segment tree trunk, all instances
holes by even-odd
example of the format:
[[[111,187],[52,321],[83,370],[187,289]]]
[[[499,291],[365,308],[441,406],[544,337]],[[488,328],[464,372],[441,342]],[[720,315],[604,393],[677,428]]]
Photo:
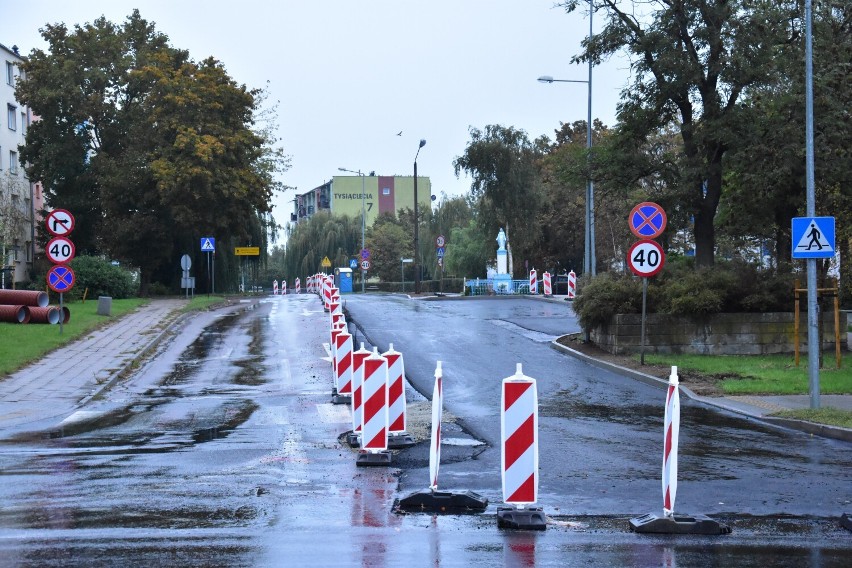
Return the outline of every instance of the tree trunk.
[[[150,283],[151,277],[150,273],[150,269],[142,268],[140,271],[140,277],[139,296],[143,298],[147,298],[149,294]]]
[[[699,197],[694,219],[695,253],[695,262],[696,268],[714,266],[715,248],[715,230],[714,221],[721,195],[722,183],[722,169],[721,164],[723,152],[721,145],[717,145],[706,152],[707,178],[698,183]]]

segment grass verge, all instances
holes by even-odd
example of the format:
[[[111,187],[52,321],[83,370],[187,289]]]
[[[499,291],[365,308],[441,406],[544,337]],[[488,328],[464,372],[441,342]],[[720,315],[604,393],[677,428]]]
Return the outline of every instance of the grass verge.
[[[97,301],[89,300],[85,302],[77,301],[65,304],[70,309],[70,321],[62,326],[62,334],[59,325],[37,324],[0,323],[0,378],[42,357],[47,353],[116,318],[128,313],[148,301],[139,298],[112,301],[112,316],[97,316]]]
[[[787,410],[772,414],[772,416],[782,418],[788,418],[848,428],[852,429],[852,412],[829,407],[815,409]]]
[[[791,355],[744,356],[671,355],[646,355],[645,361],[656,364],[675,365],[679,368],[721,378],[721,387],[726,394],[733,395],[758,394],[781,395],[808,393],[808,379],[807,358],[800,359],[800,364],[797,368]],[[848,362],[838,370],[835,366],[833,353],[824,357],[824,368],[820,369],[820,393],[825,394],[852,394],[852,367]]]

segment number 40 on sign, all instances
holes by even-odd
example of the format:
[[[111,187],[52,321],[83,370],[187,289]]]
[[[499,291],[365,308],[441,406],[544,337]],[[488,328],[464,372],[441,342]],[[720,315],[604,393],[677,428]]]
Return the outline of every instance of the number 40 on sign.
[[[661,271],[665,262],[665,254],[662,248],[656,241],[650,240],[640,240],[633,244],[629,251],[627,256],[628,266],[635,275],[641,277],[650,277],[655,275]]]

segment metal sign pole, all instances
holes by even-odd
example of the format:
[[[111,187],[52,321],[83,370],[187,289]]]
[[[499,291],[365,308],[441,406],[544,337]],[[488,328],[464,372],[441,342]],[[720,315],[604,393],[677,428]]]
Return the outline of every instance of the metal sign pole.
[[[60,335],[64,334],[63,333],[64,315],[64,303],[63,305],[64,294],[60,292],[59,297],[60,295],[60,300],[59,304],[60,308],[60,317],[59,321],[60,325]]]
[[[648,277],[643,278],[642,307],[640,341],[640,364],[644,366],[645,348],[646,317],[647,290],[648,284]]]

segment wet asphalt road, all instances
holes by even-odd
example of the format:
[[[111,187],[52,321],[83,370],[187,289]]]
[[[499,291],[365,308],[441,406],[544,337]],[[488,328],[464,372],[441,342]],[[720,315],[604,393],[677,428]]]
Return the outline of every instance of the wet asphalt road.
[[[274,297],[227,312],[195,317],[137,374],[56,426],[39,432],[0,432],[0,566],[132,565],[301,566],[434,566],[665,565],[846,566],[852,549],[852,538],[831,518],[849,508],[852,469],[848,444],[803,436],[683,402],[678,511],[715,515],[733,525],[734,534],[723,537],[650,537],[628,533],[626,519],[659,509],[663,392],[587,366],[548,348],[549,337],[577,329],[567,306],[523,300],[421,302],[392,297],[347,297],[347,309],[368,341],[384,350],[389,342],[404,353],[412,413],[410,430],[424,440],[427,402],[414,391],[430,392],[435,360],[444,360],[445,398],[448,436],[458,444],[444,448],[440,487],[478,491],[492,502],[485,514],[476,516],[399,515],[392,512],[393,499],[426,486],[427,442],[395,454],[392,468],[356,468],[354,451],[337,440],[351,426],[346,408],[329,404],[331,372],[322,343],[327,340],[327,317],[315,296]],[[539,501],[553,521],[545,533],[499,531],[493,514],[500,497],[498,439],[499,380],[514,372],[516,362],[540,382],[541,482]]]

